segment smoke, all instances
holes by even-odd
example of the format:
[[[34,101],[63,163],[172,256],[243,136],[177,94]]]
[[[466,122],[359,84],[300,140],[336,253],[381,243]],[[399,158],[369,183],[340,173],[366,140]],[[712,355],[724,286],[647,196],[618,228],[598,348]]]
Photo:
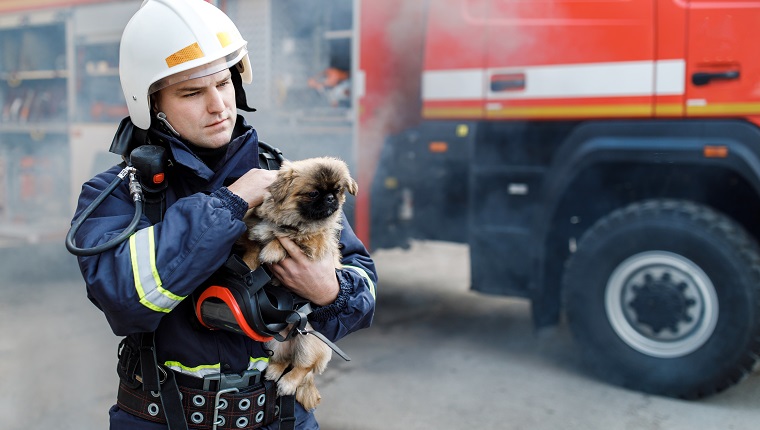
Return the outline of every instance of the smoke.
[[[281,1],[227,1],[227,11],[247,41],[254,75],[253,84],[245,86],[249,102],[258,112],[244,114],[247,120],[257,129],[260,139],[283,150],[287,159],[299,159],[324,155],[331,155],[344,159],[353,170],[355,157],[353,146],[354,106],[350,99],[353,29],[353,5],[351,0],[285,0]],[[325,79],[324,72],[329,67],[340,69],[349,75],[349,81],[343,83],[346,92],[335,91],[336,94],[347,94],[344,101],[329,97],[330,89],[320,90],[309,86],[309,80],[321,81]]]
[[[344,159],[356,176],[363,175],[365,184],[370,182],[385,136],[412,126],[420,119],[420,81],[425,28],[424,11],[426,2],[421,0],[393,1],[391,6],[376,2],[362,2],[364,8],[392,14],[384,17],[385,26],[377,29],[384,39],[388,55],[368,49],[359,52],[355,0],[217,0],[212,2],[228,13],[248,42],[254,77],[253,83],[246,86],[249,103],[259,111],[252,113],[241,113],[257,130],[261,139],[283,150],[286,157],[292,159],[331,155]],[[2,220],[24,220],[53,214],[62,219],[71,215],[81,184],[96,173],[119,160],[108,155],[107,148],[119,120],[127,114],[118,79],[118,44],[122,29],[143,0],[128,0],[119,2],[88,3],[80,6],[50,10],[37,10],[19,18],[19,22],[38,16],[55,16],[54,22],[62,22],[69,15],[72,37],[67,39],[60,23],[61,37],[48,38],[56,43],[43,43],[37,32],[5,31],[2,36],[2,67],[5,72],[22,67],[13,63],[13,55],[25,61],[52,61],[44,70],[64,70],[71,80],[59,79],[65,85],[49,85],[50,80],[27,81],[17,87],[6,85],[0,89],[0,99],[4,103],[3,124],[43,121],[58,124],[60,132],[21,133],[0,148],[0,216]],[[360,55],[364,61],[384,62],[386,80],[383,88],[372,88],[373,94],[383,93],[383,104],[366,96],[366,113],[375,117],[357,140],[356,128],[360,113],[353,93],[348,100],[335,102],[324,92],[309,86],[309,79],[322,80],[324,70],[331,66],[355,74]],[[349,92],[359,88],[359,76],[350,76]],[[51,53],[43,56],[22,56],[21,52],[37,52],[41,49]],[[474,10],[471,19],[483,19],[485,13]],[[23,106],[37,104],[23,116]],[[365,10],[362,15],[366,19],[373,16]],[[456,9],[451,11],[452,16],[462,13]],[[29,49],[30,43],[40,49]]]

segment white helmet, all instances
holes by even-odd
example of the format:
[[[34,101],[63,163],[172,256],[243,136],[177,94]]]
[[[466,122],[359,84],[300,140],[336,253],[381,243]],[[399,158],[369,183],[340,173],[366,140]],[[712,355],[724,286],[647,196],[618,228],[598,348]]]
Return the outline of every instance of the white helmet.
[[[125,28],[121,39],[119,69],[121,82],[132,124],[147,131],[151,123],[150,110],[150,95],[168,86],[184,81],[213,74],[231,67],[236,66],[244,83],[250,83],[252,79],[251,67],[245,41],[231,19],[220,10],[203,0],[145,0]]]

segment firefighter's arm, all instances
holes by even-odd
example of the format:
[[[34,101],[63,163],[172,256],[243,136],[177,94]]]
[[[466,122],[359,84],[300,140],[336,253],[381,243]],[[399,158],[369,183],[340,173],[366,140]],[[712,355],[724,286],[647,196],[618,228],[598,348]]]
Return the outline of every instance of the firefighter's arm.
[[[376,296],[377,275],[374,264],[365,247],[357,237],[344,217],[344,228],[341,233],[342,259],[343,268],[332,271],[339,284],[339,291],[336,299],[328,305],[316,308],[309,318],[313,327],[332,341],[336,341],[350,333],[370,326],[374,315]]]
[[[245,230],[245,225],[241,220],[247,208],[246,202],[225,188],[208,195],[200,193],[180,199],[166,211],[163,221],[153,225],[144,217],[129,240],[101,254],[79,258],[80,267],[88,287],[88,296],[105,314],[115,334],[122,335],[155,330],[162,317],[172,310],[225,261],[234,242]],[[102,204],[84,224],[76,236],[78,246],[90,247],[103,243],[121,232],[126,225],[134,207],[123,189],[119,188]],[[84,207],[104,188],[98,180],[85,185],[79,207]]]

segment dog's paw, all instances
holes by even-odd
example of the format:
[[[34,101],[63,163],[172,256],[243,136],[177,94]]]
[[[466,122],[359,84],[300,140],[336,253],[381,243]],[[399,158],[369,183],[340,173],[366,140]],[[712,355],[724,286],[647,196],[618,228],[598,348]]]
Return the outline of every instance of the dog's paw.
[[[275,263],[280,261],[287,257],[287,253],[280,243],[276,240],[270,242],[264,246],[259,255],[260,262],[271,263]]]
[[[298,367],[296,366],[282,376],[278,381],[278,394],[283,395],[290,395],[295,394],[297,389],[302,386],[309,383],[313,383],[313,373],[310,368]]]
[[[279,379],[277,383],[277,392],[279,396],[284,396],[291,395],[295,394],[300,382],[294,378],[290,377],[289,379],[289,374],[287,374]]]
[[[267,380],[274,381],[278,381],[288,366],[284,363],[274,363],[270,361],[269,365],[267,367],[264,375]]]
[[[314,384],[313,380],[298,388],[296,392],[296,400],[308,411],[315,409],[321,401],[321,396],[319,392]]]

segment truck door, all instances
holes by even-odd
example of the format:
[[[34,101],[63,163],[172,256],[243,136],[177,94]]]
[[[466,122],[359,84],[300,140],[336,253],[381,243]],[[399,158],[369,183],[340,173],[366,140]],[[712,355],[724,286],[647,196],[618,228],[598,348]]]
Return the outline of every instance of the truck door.
[[[760,114],[760,94],[757,85],[760,80],[760,56],[757,49],[757,42],[760,37],[760,1],[742,1],[688,0],[688,21],[686,87],[686,96],[685,105],[686,115],[690,117],[711,116],[751,116]]]
[[[488,118],[531,118],[544,119],[651,116],[655,87],[654,0],[492,0],[487,22],[487,95],[486,114]]]
[[[428,119],[483,119],[484,85],[484,69],[485,25],[488,19],[488,5],[491,0],[431,0],[429,4],[424,53],[424,67],[422,88],[423,116]]]

